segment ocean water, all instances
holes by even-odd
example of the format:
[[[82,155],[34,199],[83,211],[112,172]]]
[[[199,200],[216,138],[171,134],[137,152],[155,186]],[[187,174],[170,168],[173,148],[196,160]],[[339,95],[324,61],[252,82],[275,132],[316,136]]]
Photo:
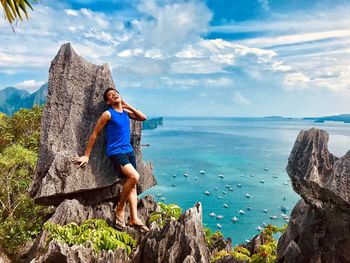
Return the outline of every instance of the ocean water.
[[[260,118],[225,118],[165,117],[162,125],[153,130],[143,130],[142,144],[151,144],[142,148],[144,161],[153,161],[155,175],[158,185],[148,190],[143,194],[153,194],[156,200],[167,204],[176,203],[184,210],[192,207],[197,202],[201,202],[203,209],[203,223],[213,231],[219,230],[217,224],[221,224],[221,231],[226,237],[230,237],[234,244],[239,244],[259,233],[256,227],[271,223],[280,226],[287,222],[281,215],[281,206],[287,208],[286,214],[289,216],[293,207],[300,198],[293,190],[285,169],[289,155],[300,130],[306,130],[316,126],[330,133],[329,148],[332,153],[339,157],[345,154],[350,148],[350,125],[338,122],[315,123],[311,121],[298,119],[289,119],[275,120]],[[231,220],[233,215],[239,219],[235,224]],[[238,210],[243,210],[245,214],[240,214]],[[224,217],[217,220],[218,214]],[[270,216],[277,216],[277,219],[271,219]],[[213,218],[209,213],[216,213]],[[188,173],[188,177],[184,177],[184,173]],[[201,175],[200,170],[206,171]],[[167,198],[162,202],[161,197]],[[205,194],[208,190],[209,195]]]

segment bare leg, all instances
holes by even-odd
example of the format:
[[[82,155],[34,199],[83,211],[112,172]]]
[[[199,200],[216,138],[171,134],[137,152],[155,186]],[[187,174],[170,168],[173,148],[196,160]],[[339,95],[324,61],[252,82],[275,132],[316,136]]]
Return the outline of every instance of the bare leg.
[[[124,221],[124,213],[126,200],[129,199],[130,194],[135,187],[139,179],[139,175],[135,168],[132,166],[133,165],[129,163],[121,167],[121,169],[123,173],[127,176],[127,180],[123,187],[123,188],[119,202],[118,206],[116,209],[116,216],[119,220]],[[134,201],[137,206],[137,197],[136,195],[136,200]],[[137,212],[137,207],[136,210]]]
[[[138,217],[137,214],[137,193],[136,184],[135,186],[130,193],[128,201],[129,201],[130,209],[130,219],[129,223],[131,224],[135,224],[139,223]]]

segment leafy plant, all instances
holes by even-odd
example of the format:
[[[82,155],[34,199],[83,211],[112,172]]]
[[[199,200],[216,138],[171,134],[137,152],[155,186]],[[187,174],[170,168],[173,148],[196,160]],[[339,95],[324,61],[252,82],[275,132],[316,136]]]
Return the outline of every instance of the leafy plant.
[[[44,229],[49,232],[49,236],[47,240],[48,243],[53,240],[56,240],[65,243],[70,246],[79,244],[83,245],[87,243],[87,242],[91,242],[93,246],[96,251],[107,250],[114,250],[118,248],[123,248],[128,256],[136,245],[136,241],[127,233],[118,231],[111,227],[109,227],[106,221],[101,219],[88,219],[79,226],[75,223],[70,223],[63,226],[49,222],[44,223]]]
[[[181,214],[182,210],[179,206],[175,204],[171,204],[167,205],[163,203],[159,202],[158,205],[160,209],[160,211],[156,211],[152,212],[149,221],[149,223],[151,223],[155,221],[157,221],[157,224],[161,227],[163,227],[166,221],[171,219],[172,218],[176,220],[178,219]]]
[[[23,15],[27,18],[28,18],[28,14],[27,7],[33,10],[32,6],[31,5],[28,0],[0,0],[0,2],[4,10],[5,16],[6,19],[11,23],[15,21],[17,19],[23,20],[22,14]],[[37,1],[32,1],[35,2],[39,2]]]
[[[224,237],[222,233],[219,231],[217,231],[213,233],[211,231],[209,228],[203,228],[205,236],[206,243],[210,251],[211,251],[215,248],[218,248],[220,251],[224,246],[225,248],[225,242],[223,241]]]

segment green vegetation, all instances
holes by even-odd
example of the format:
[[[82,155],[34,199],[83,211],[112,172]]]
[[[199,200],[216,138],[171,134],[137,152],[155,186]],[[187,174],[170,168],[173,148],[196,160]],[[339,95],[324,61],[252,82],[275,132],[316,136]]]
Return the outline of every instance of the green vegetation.
[[[181,214],[182,210],[179,206],[175,204],[171,204],[167,205],[163,203],[159,202],[158,201],[158,205],[160,209],[160,211],[154,211],[151,215],[149,221],[149,223],[156,221],[159,226],[162,227],[163,227],[166,221],[171,219],[172,218],[176,220],[178,219]]]
[[[210,251],[211,251],[215,248],[220,249],[218,250],[224,249],[226,245],[223,234],[219,231],[217,231],[213,233],[211,231],[209,228],[203,228],[204,231],[206,243]]]
[[[31,5],[28,0],[0,0],[3,9],[5,14],[5,18],[11,23],[18,19],[23,20],[23,14],[28,20],[28,12],[27,7],[33,10],[32,6]],[[34,2],[39,2],[37,1],[31,1]]]
[[[6,254],[15,254],[18,246],[35,237],[41,231],[41,227],[49,213],[49,209],[35,204],[33,199],[28,196],[27,190],[32,180],[38,156],[39,139],[40,129],[40,120],[42,111],[42,107],[34,106],[33,109],[24,109],[17,112],[11,117],[0,114],[0,214],[0,242],[3,246]]]
[[[286,224],[281,228],[268,224],[262,232],[264,244],[259,246],[256,254],[250,255],[250,252],[245,248],[239,245],[234,248],[232,252],[229,252],[223,249],[219,250],[214,256],[213,254],[212,262],[215,262],[220,259],[227,256],[232,257],[238,260],[245,261],[251,263],[273,263],[276,261],[277,251],[277,242],[272,235],[279,232],[282,233],[284,232],[287,226]],[[210,239],[212,237],[209,235]],[[205,228],[205,232],[207,231]],[[210,250],[210,245],[209,248]]]
[[[118,248],[123,248],[128,255],[131,253],[132,249],[136,246],[136,242],[131,236],[124,232],[120,232],[111,227],[109,227],[106,221],[101,219],[88,219],[79,226],[75,223],[71,223],[63,226],[49,222],[44,224],[44,229],[49,232],[48,243],[53,240],[61,241],[69,245],[69,246],[82,244],[83,245],[89,242],[91,242],[93,246],[96,251],[107,250],[114,250]]]

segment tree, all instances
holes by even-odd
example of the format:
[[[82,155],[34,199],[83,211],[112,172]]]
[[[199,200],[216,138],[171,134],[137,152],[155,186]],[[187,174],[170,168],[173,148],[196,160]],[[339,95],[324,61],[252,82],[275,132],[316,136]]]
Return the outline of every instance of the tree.
[[[17,19],[23,20],[23,14],[28,20],[28,10],[27,8],[33,9],[31,5],[28,0],[0,0],[0,1],[5,13],[5,19],[6,19],[11,23],[15,21]],[[38,0],[35,0],[31,2],[38,2]]]

